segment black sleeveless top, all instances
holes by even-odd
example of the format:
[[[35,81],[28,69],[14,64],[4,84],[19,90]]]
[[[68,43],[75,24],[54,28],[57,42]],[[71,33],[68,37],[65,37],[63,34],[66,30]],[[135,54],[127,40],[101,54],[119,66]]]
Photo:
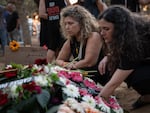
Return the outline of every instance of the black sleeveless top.
[[[90,75],[95,75],[95,77],[90,77],[93,79],[95,80],[93,81],[97,81],[95,82],[100,81],[96,78],[100,76],[99,73],[98,69],[98,65],[100,61],[104,56],[104,53],[102,49],[99,55],[99,57],[96,64],[91,67],[88,67],[80,68],[87,71],[96,71],[98,72],[90,73]],[[80,42],[78,42],[74,37],[70,42],[71,51],[73,58],[77,58],[79,53],[80,46]],[[80,59],[84,59],[86,47],[86,44],[84,44],[82,50],[82,58]]]

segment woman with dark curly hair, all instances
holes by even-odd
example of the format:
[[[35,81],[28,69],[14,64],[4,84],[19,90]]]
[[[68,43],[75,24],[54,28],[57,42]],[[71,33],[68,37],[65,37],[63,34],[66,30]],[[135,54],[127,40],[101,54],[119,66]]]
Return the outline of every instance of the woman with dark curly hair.
[[[115,5],[110,7],[102,13],[99,17],[100,33],[105,42],[107,49],[107,54],[99,64],[99,70],[101,74],[105,74],[106,65],[107,63],[107,68],[109,69],[112,74],[112,76],[108,83],[106,84],[100,93],[100,97],[101,96],[107,99],[120,84],[124,81],[128,84],[129,87],[133,87],[141,96],[140,97],[133,105],[134,108],[141,107],[141,106],[146,104],[150,104],[150,50],[150,21],[149,21],[140,15],[135,14],[123,7]]]
[[[95,76],[91,77],[93,78],[93,80],[97,81],[103,84],[105,84],[107,81],[107,77],[103,76],[100,76],[98,70],[98,64],[101,58],[103,58],[102,48],[103,42],[102,38],[100,37],[99,30],[99,26],[97,21],[95,17],[83,7],[78,5],[73,5],[75,6],[69,6],[64,8],[61,12],[61,18],[60,22],[62,34],[63,34],[66,39],[67,37],[67,39],[62,48],[56,60],[56,64],[67,68],[74,69],[82,69],[90,71],[97,71],[94,73],[89,73]],[[73,56],[73,61],[69,63],[71,56]],[[65,63],[68,62],[68,64]]]

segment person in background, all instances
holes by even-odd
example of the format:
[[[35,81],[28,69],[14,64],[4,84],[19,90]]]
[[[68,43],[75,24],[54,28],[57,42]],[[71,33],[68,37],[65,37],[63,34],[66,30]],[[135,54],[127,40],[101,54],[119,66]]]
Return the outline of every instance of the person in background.
[[[62,0],[40,0],[39,9],[39,15],[41,24],[40,29],[40,46],[46,46],[48,50],[47,51],[47,61],[48,63],[52,63],[52,62],[57,56],[60,49],[64,42],[64,38],[62,36],[60,32],[60,27],[59,23],[60,17],[60,13],[61,9],[65,7],[67,2],[69,5],[69,2]]]
[[[112,5],[122,5],[126,7],[132,11],[133,12],[140,12],[140,5],[145,5],[150,3],[150,0],[111,0],[110,3]]]
[[[111,79],[109,81],[103,88],[99,95],[105,99],[106,100],[108,99],[110,95],[112,95],[114,91],[121,83],[125,81],[127,83],[128,87],[132,87],[135,90],[141,95],[138,100],[134,103],[133,104],[133,108],[135,109],[147,104],[150,104],[150,86],[150,73],[150,44],[149,46],[150,40],[150,20],[148,20],[140,15],[136,14],[135,14],[126,8],[121,6],[113,5],[115,6],[111,6],[107,9],[98,17],[98,21],[100,26],[100,33],[105,42],[107,46],[108,51],[107,56],[106,56],[100,61],[99,66],[99,70],[102,76],[105,72],[108,67],[110,72],[111,70],[112,75]]]
[[[87,9],[89,9],[87,10],[97,18],[100,13],[106,9],[107,9],[107,5],[101,0],[78,0],[78,3],[76,3],[86,8]]]
[[[81,69],[89,71],[97,71],[94,73],[88,73],[93,75],[95,76],[91,77],[95,82],[98,82],[103,84],[106,83],[106,79],[102,78],[108,76],[100,76],[98,72],[98,63],[103,56],[102,48],[103,42],[102,38],[100,36],[99,31],[99,27],[96,18],[87,10],[83,7],[79,5],[73,5],[65,8],[61,11],[61,19],[60,21],[61,29],[63,36],[67,39],[62,48],[56,60],[56,64],[60,66],[65,67],[71,69]],[[70,60],[73,56],[73,60],[71,62]]]
[[[18,13],[16,10],[16,8],[15,4],[11,3],[8,3],[7,6],[7,10],[9,11],[9,15],[7,15],[6,19],[7,25],[7,29],[9,40],[9,42],[13,40],[19,41],[19,40],[20,36],[19,38],[20,34],[19,35],[20,31],[19,33],[20,27],[20,21]]]
[[[7,44],[7,33],[6,24],[7,26],[6,21],[4,16],[4,12],[6,11],[6,8],[4,6],[0,5],[0,39],[2,51],[3,56],[4,55],[4,51],[5,47]]]

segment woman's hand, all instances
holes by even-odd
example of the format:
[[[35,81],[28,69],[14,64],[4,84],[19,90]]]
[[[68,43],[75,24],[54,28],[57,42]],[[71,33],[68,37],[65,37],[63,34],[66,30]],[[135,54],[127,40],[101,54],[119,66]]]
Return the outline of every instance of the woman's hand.
[[[106,66],[108,61],[108,57],[106,55],[100,62],[98,68],[99,71],[101,75],[105,74],[106,70]]]

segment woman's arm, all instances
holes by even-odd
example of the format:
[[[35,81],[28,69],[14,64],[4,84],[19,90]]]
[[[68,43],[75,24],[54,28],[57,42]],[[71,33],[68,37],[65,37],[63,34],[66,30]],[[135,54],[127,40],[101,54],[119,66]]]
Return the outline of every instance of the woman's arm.
[[[99,10],[101,12],[107,9],[108,8],[106,4],[101,0],[96,0],[96,3]]]
[[[40,0],[39,9],[39,17],[45,19],[49,18],[48,17],[47,13],[46,13],[45,0]]]
[[[120,84],[134,71],[132,70],[125,70],[117,69],[110,80],[104,87],[100,93],[100,97],[101,96],[107,99],[112,95],[115,89],[119,86],[120,86]]]
[[[71,55],[70,41],[71,40],[67,40],[64,44],[60,51],[58,56],[56,60],[56,64],[60,66],[64,66],[65,62],[69,61],[69,59]]]
[[[90,67],[96,64],[100,53],[100,51],[102,47],[102,39],[99,34],[100,33],[94,32],[93,32],[89,38],[88,38],[86,46],[85,55],[84,59],[81,60],[75,63],[74,68],[78,69],[79,68]]]

